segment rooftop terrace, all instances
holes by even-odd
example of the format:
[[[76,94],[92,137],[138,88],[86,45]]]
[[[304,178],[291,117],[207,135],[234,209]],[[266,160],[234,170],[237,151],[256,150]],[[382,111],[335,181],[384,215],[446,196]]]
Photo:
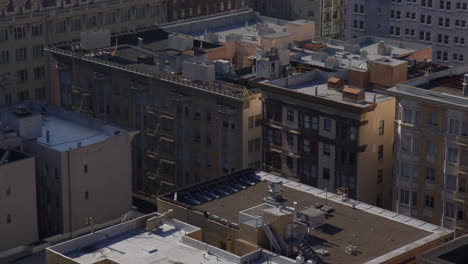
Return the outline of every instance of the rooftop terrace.
[[[181,189],[177,191],[179,197],[177,201],[172,200],[173,192],[161,198],[163,199],[205,213],[212,219],[219,219],[220,223],[227,222],[233,227],[239,226],[239,212],[264,204],[264,198],[268,196],[268,181],[283,181],[285,202],[280,205],[292,207],[297,202],[296,210],[301,210],[318,204],[332,207],[334,211],[326,214],[326,224],[317,229],[311,230],[311,237],[310,244],[314,249],[323,248],[331,254],[323,260],[332,263],[379,263],[405,253],[406,251],[414,249],[434,240],[452,233],[452,231],[402,215],[373,206],[349,199],[344,200],[341,196],[263,172],[256,173],[256,178],[246,170],[235,174],[212,180],[208,182]],[[358,254],[350,256],[346,251],[346,246],[353,245],[357,247]],[[215,192],[220,198],[206,197]],[[220,192],[220,188],[225,193]]]

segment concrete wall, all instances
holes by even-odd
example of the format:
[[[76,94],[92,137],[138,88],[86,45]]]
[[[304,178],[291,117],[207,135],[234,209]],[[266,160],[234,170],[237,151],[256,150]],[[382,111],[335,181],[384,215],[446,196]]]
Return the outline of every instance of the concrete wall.
[[[71,199],[71,208],[68,208],[68,204],[64,204],[65,211],[71,210],[70,214],[72,218],[72,231],[88,226],[88,217],[93,217],[95,224],[102,223],[122,216],[131,210],[132,195],[131,180],[132,171],[131,162],[131,136],[124,134],[124,135],[113,137],[103,142],[69,151],[69,169],[69,175],[71,187],[69,195]],[[88,166],[87,172],[83,171],[85,166]],[[86,200],[85,192],[90,196]],[[63,156],[68,155],[65,152]]]
[[[31,243],[38,239],[36,196],[35,162],[34,158],[26,158],[1,165],[0,166],[0,244],[0,251]],[[9,214],[10,217],[11,223],[6,222]]]
[[[386,209],[391,209],[392,193],[390,186],[392,186],[393,178],[392,172],[393,160],[394,123],[394,116],[396,104],[395,99],[390,99],[385,101],[378,103],[375,110],[367,113],[362,116],[362,120],[368,120],[367,124],[363,125],[359,131],[359,146],[366,146],[366,150],[358,155],[358,179],[357,184],[358,188],[357,195],[357,200],[370,204],[376,205],[377,194],[380,193],[382,196],[382,207]],[[378,160],[378,149],[380,145],[384,146],[383,160]],[[384,120],[384,134],[379,136],[379,121]],[[379,169],[383,169],[383,175],[382,182],[378,184],[377,174]]]

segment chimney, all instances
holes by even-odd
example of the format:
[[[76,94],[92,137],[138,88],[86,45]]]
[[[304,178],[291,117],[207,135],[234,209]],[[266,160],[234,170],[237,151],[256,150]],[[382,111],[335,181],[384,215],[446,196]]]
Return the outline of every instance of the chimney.
[[[138,47],[141,47],[143,44],[143,39],[139,37],[138,40]]]
[[[352,102],[357,103],[361,103],[365,101],[365,92],[362,90],[355,88],[353,88],[347,87],[343,89],[343,100]]]
[[[337,91],[341,91],[344,87],[344,80],[339,78],[333,77],[329,79],[328,79],[327,83],[328,89]]]

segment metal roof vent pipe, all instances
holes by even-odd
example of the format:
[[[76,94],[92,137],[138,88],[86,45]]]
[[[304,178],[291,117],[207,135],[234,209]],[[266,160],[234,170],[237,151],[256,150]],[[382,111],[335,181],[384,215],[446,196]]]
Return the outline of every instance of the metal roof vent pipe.
[[[143,43],[143,38],[140,38],[139,36],[138,41],[138,47],[142,47]]]

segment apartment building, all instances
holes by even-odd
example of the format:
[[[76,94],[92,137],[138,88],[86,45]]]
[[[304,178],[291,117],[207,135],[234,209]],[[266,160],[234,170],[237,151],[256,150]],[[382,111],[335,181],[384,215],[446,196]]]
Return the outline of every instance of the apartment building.
[[[322,37],[337,39],[344,39],[345,35],[346,9],[346,1],[342,0],[327,0],[321,1],[299,0],[250,0],[250,5],[255,11],[259,12],[263,15],[288,20],[295,20],[302,19],[314,22],[316,27],[316,35]]]
[[[179,189],[158,198],[158,212],[162,214],[168,212],[171,217],[200,228],[202,241],[212,247],[224,249],[233,255],[237,255],[245,250],[273,251],[276,255],[295,259],[296,263],[414,263],[416,256],[453,238],[453,231],[370,205],[303,184],[261,171],[243,170],[198,184]],[[282,263],[273,258],[272,263]]]
[[[433,49],[432,57],[433,61],[440,64],[461,65],[467,63],[468,49],[465,42],[466,35],[468,31],[467,19],[468,15],[468,2],[459,0],[416,0],[412,1],[398,0],[348,0],[346,24],[348,25],[346,29],[346,38],[349,39],[361,36],[368,35],[387,37],[404,41],[418,43],[426,45],[432,45]]]
[[[40,239],[58,234],[72,233],[83,228],[106,223],[121,218],[131,210],[132,197],[131,186],[132,169],[131,164],[132,154],[131,147],[133,136],[137,133],[104,122],[51,106],[32,102],[27,104],[5,106],[0,109],[2,122],[7,127],[16,131],[17,136],[22,138],[22,151],[36,158],[35,179],[23,183],[35,187],[36,198],[31,204],[37,204],[37,223]],[[11,173],[17,176],[22,174],[21,169]],[[23,201],[21,197],[16,196],[16,202]]]
[[[167,7],[168,14],[167,12],[168,21],[173,21],[195,17],[203,16],[212,14],[225,12],[231,10],[236,9],[247,8],[247,3],[246,5],[247,0],[168,0]]]
[[[468,133],[466,87],[468,76],[463,75],[468,72],[468,68],[464,66],[455,68],[425,76],[400,84],[388,91],[397,98],[397,109],[395,123],[396,134],[395,151],[395,183],[394,208],[397,212],[421,219],[425,221],[456,230],[457,235],[467,233],[467,196],[466,192],[467,184],[467,152],[466,137]]]
[[[155,203],[154,197],[144,196],[161,194],[178,187],[196,183],[215,175],[224,174],[247,167],[261,168],[261,104],[258,90],[246,88],[248,80],[258,75],[282,76],[282,70],[289,61],[288,45],[295,40],[313,39],[314,24],[303,20],[291,22],[261,16],[250,10],[245,9],[203,18],[168,24],[125,36],[109,38],[105,47],[95,50],[81,50],[76,47],[88,45],[83,42],[53,47],[49,49],[58,63],[58,85],[55,90],[61,106],[141,130],[142,134],[136,141],[134,190],[136,198]],[[97,36],[106,32],[96,32]],[[275,49],[275,55],[269,53]]]
[[[263,158],[265,170],[280,176],[333,192],[346,193],[348,197],[384,208],[391,208],[391,194],[392,172],[393,116],[395,105],[395,99],[391,97],[362,90],[362,89],[345,86],[343,72],[327,72],[314,70],[302,74],[271,81],[261,81],[254,84],[262,90],[264,130]]]
[[[0,232],[2,239],[0,239],[0,252],[37,241],[38,237],[36,199],[36,193],[35,162],[34,158],[30,156],[15,150],[0,148]]]
[[[26,1],[4,1],[0,9],[0,87],[0,104],[9,104],[25,100],[37,100],[46,101],[50,100],[49,79],[49,73],[50,62],[45,55],[44,48],[53,43],[71,41],[80,37],[80,32],[106,28],[113,32],[130,31],[137,28],[167,22],[167,0],[161,0],[113,1],[109,0],[61,1],[49,1],[30,0]]]

